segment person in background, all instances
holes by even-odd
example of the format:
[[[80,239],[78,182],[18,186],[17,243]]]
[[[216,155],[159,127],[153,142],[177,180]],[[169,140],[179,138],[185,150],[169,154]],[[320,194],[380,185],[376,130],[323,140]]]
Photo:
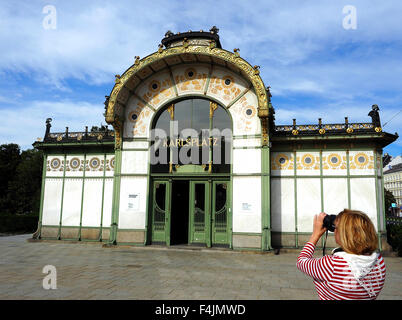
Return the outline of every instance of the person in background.
[[[322,213],[315,215],[313,225],[313,232],[309,240],[300,253],[297,259],[297,268],[308,275],[312,277],[318,295],[321,300],[373,300],[377,298],[384,285],[386,272],[384,260],[380,253],[377,251],[378,241],[377,235],[373,224],[367,215],[359,211],[345,209],[336,216],[335,223],[335,228],[334,233],[336,243],[341,247],[334,250],[332,255],[326,255],[321,258],[313,258],[314,251],[317,243],[326,230],[323,225],[323,221],[326,214]]]

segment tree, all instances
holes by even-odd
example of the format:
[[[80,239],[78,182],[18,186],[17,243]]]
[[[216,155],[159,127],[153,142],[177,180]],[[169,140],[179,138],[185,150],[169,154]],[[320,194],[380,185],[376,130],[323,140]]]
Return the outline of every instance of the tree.
[[[8,186],[10,182],[15,176],[16,169],[21,159],[20,151],[20,147],[16,144],[2,144],[0,147],[0,213],[9,211],[8,203],[7,200]]]
[[[396,201],[393,194],[388,190],[385,187],[384,189],[384,193],[385,207],[387,215],[390,212],[388,211],[391,206],[392,203],[396,203]]]
[[[38,213],[39,211],[41,188],[43,157],[43,153],[35,149],[29,149],[21,153],[21,160],[16,169],[15,176],[9,183],[8,190],[8,202],[13,210],[13,213]]]

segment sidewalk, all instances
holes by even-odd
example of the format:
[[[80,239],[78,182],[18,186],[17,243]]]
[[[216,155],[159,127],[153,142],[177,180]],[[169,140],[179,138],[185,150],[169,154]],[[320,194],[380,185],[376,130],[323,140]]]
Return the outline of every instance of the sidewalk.
[[[183,299],[254,300],[305,299],[318,300],[311,278],[296,269],[297,252],[276,254],[268,253],[240,252],[224,250],[193,250],[157,247],[135,247],[121,246],[105,248],[99,243],[72,243],[60,241],[49,241],[27,242],[31,235],[12,236],[0,237],[0,299],[155,299],[170,300]],[[402,259],[395,257],[385,257],[387,272],[386,283],[378,299],[402,300]],[[53,265],[57,271],[57,290],[44,290],[42,284],[46,274],[41,272],[46,265]]]

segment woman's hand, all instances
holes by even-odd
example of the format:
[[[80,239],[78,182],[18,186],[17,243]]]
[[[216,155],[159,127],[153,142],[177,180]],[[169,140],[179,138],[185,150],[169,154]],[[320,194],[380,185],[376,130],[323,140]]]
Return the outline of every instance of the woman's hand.
[[[325,233],[326,229],[326,228],[323,227],[323,221],[325,217],[327,214],[322,212],[319,214],[314,216],[313,227],[313,232],[310,238],[309,242],[311,242],[315,245],[324,233]]]

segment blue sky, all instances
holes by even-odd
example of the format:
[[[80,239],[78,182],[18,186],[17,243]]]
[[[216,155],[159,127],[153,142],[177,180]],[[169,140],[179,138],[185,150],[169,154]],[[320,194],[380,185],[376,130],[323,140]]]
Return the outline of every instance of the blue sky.
[[[266,86],[271,86],[277,124],[290,124],[295,117],[298,123],[316,123],[320,116],[324,123],[342,123],[346,115],[350,122],[370,122],[368,115],[372,104],[379,104],[384,131],[401,135],[402,111],[402,1],[286,1],[179,1],[48,1],[0,1],[0,106],[3,122],[0,128],[0,143],[17,142],[25,150],[39,137],[43,137],[46,117],[53,117],[52,132],[63,131],[67,125],[71,131],[81,131],[86,126],[103,124],[104,96],[109,94],[114,84],[114,75],[123,73],[134,61],[134,56],[143,57],[157,50],[158,46],[166,31],[181,32],[192,30],[208,30],[214,25],[218,26],[222,46],[229,51],[239,47],[241,56],[254,65],[259,65],[262,78]],[[356,7],[356,29],[345,29],[342,24],[346,15],[342,10],[347,4]],[[51,4],[56,10],[55,29],[44,29],[43,22],[50,13],[43,8]],[[402,137],[383,150],[394,156],[402,154]]]

